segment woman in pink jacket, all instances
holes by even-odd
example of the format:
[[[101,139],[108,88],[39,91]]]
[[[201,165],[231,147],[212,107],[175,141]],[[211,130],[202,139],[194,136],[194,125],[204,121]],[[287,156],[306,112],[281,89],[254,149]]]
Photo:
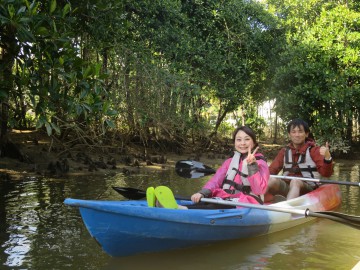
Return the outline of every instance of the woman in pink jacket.
[[[216,173],[204,186],[200,191],[192,195],[191,200],[195,203],[192,205],[181,206],[177,204],[169,188],[162,186],[156,188],[153,193],[149,190],[148,198],[149,206],[156,198],[161,206],[166,208],[197,209],[214,209],[235,208],[233,206],[205,203],[201,202],[201,198],[209,198],[214,197],[241,202],[259,204],[263,204],[263,196],[267,188],[268,180],[270,175],[267,163],[263,155],[257,152],[258,146],[255,134],[248,126],[243,126],[236,129],[233,134],[233,138],[235,149],[234,156],[226,160],[216,172]]]

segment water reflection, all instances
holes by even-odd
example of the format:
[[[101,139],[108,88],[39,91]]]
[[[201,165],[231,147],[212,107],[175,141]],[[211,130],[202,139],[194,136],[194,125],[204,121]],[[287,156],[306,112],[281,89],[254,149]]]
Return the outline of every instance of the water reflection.
[[[153,173],[141,172],[136,175],[125,177],[121,174],[115,176],[93,177],[75,177],[61,180],[28,178],[22,181],[0,181],[0,269],[137,269],[141,267],[159,270],[168,269],[266,269],[351,269],[360,259],[359,231],[354,229],[325,219],[316,221],[275,234],[246,240],[226,242],[197,248],[122,258],[112,258],[105,254],[94,240],[90,236],[83,224],[77,209],[66,207],[63,203],[65,198],[95,199],[114,200],[125,199],[112,190],[111,186],[137,187],[145,190],[149,186],[166,185],[172,188],[176,194],[189,195],[200,188],[211,176],[199,179],[184,179],[177,176],[173,170],[161,170]],[[342,205],[338,212],[360,215],[360,207],[358,202],[360,197],[360,188],[341,185],[343,196]],[[333,179],[355,182],[359,182],[359,162],[336,162]]]
[[[11,269],[81,269],[88,264],[100,266],[96,260],[88,263],[80,258],[82,255],[85,259],[96,250],[101,257],[106,258],[99,247],[95,245],[84,227],[76,209],[67,209],[63,204],[63,200],[68,195],[81,197],[82,192],[76,193],[77,190],[85,190],[88,185],[85,180],[80,182],[64,180],[58,181],[53,181],[50,179],[25,179],[27,180],[6,183],[2,182],[0,188],[3,194],[7,187],[7,192],[1,198],[1,252],[0,256],[1,260],[1,265]],[[93,254],[94,259],[99,255]],[[79,185],[84,186],[79,189]],[[79,268],[75,267],[77,264]]]
[[[27,253],[29,252],[31,245],[31,238],[36,232],[39,220],[34,209],[37,206],[37,202],[32,202],[31,197],[35,194],[32,192],[23,192],[25,186],[35,183],[35,179],[29,181],[25,181],[20,185],[18,185],[19,190],[10,192],[4,196],[6,203],[5,212],[9,209],[12,213],[11,218],[4,222],[10,224],[6,232],[8,235],[8,240],[3,243],[2,246],[5,254],[8,254],[7,261],[4,263],[9,266],[21,266],[23,263]],[[21,205],[21,210],[18,206],[19,197],[21,197],[22,204]],[[12,211],[10,210],[18,208],[18,211]]]
[[[144,267],[148,268],[147,266],[151,260],[150,269],[183,269],[186,267],[190,269],[256,269],[263,269],[270,266],[275,267],[270,269],[279,269],[280,261],[276,260],[272,263],[272,258],[281,255],[287,255],[289,250],[297,246],[303,246],[306,242],[307,238],[298,238],[294,236],[300,233],[304,234],[310,225],[305,225],[307,229],[301,227],[295,228],[281,232],[276,235],[269,235],[245,240],[225,242],[208,246],[194,248],[178,251],[174,251],[158,254],[147,254],[124,258],[112,258],[105,269],[117,269],[117,265],[121,265],[128,270],[131,266],[137,269]],[[305,251],[311,251],[313,244],[308,244]],[[316,231],[312,234],[316,236]],[[307,232],[306,235],[311,235]],[[313,238],[312,242],[315,242]]]
[[[245,240],[226,242],[203,247],[198,247],[184,250],[167,252],[156,254],[148,254],[122,258],[114,258],[110,259],[108,265],[102,269],[106,270],[119,269],[131,269],[131,267],[138,269],[144,268],[149,269],[196,269],[200,270],[211,269],[226,269],[230,270],[241,269],[351,269],[352,264],[346,263],[359,259],[351,254],[339,251],[339,245],[344,246],[346,243],[356,249],[360,247],[359,243],[355,240],[342,235],[333,237],[330,245],[327,231],[329,226],[334,223],[321,222],[313,222],[274,234]]]
[[[342,195],[342,200],[341,211],[350,214],[355,215],[359,215],[360,211],[360,206],[359,202],[360,196],[360,188],[352,186],[341,185]],[[342,181],[359,182],[360,180],[359,168],[360,164],[358,163],[354,163],[347,161],[342,162],[338,162],[335,164],[333,176],[330,179]]]

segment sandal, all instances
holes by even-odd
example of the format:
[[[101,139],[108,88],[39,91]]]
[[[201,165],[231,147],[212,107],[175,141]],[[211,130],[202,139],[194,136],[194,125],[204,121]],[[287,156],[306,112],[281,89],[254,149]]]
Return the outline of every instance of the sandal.
[[[154,187],[148,187],[146,191],[146,196],[148,207],[155,207],[155,205],[156,199],[154,191]]]
[[[156,198],[160,204],[163,208],[176,209],[178,209],[178,205],[172,192],[171,189],[165,186],[159,186],[155,188],[155,194]]]

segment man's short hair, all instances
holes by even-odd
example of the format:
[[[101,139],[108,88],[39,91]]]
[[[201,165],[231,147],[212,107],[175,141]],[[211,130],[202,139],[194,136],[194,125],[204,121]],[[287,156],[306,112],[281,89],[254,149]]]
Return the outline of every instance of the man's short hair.
[[[290,133],[290,132],[292,128],[299,127],[300,129],[301,125],[303,127],[305,132],[308,133],[310,132],[309,126],[307,122],[301,119],[294,119],[288,123],[287,128],[288,133]]]

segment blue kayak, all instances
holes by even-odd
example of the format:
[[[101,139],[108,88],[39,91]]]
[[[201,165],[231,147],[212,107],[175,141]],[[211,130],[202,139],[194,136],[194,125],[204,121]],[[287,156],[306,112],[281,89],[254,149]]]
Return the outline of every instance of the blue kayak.
[[[259,209],[242,207],[234,209],[204,210],[188,210],[157,208],[148,207],[145,200],[115,201],[81,200],[68,198],[63,202],[67,205],[79,208],[84,223],[91,235],[101,246],[106,253],[112,256],[127,256],[142,253],[155,252],[207,244],[221,241],[254,237],[286,229],[314,219],[297,214]],[[285,209],[310,209],[314,211],[324,211],[336,208],[341,202],[341,194],[338,185],[323,185],[314,191],[298,198],[273,204],[274,206]],[[190,201],[177,201],[183,205],[190,204]]]

